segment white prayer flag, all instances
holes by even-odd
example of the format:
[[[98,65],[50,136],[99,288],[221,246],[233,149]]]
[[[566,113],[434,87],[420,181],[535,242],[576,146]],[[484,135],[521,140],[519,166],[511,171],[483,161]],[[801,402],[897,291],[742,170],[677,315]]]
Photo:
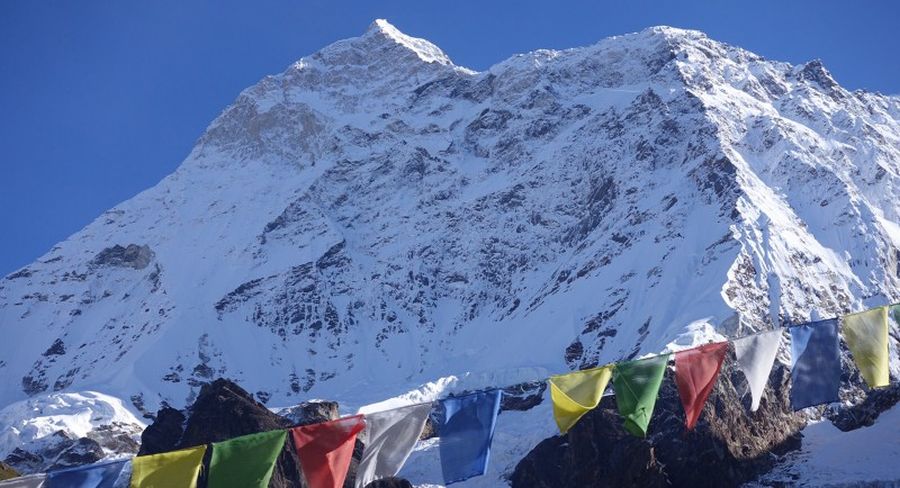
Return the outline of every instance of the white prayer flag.
[[[751,411],[756,411],[759,407],[762,395],[769,378],[780,344],[783,331],[780,329],[775,330],[738,339],[733,342],[737,363],[739,367],[744,373],[750,388],[752,399]]]
[[[429,404],[414,405],[365,415],[366,428],[359,436],[359,440],[365,444],[364,450],[358,467],[355,486],[361,488],[375,480],[396,475],[400,470],[412,451],[423,430],[433,405]]]

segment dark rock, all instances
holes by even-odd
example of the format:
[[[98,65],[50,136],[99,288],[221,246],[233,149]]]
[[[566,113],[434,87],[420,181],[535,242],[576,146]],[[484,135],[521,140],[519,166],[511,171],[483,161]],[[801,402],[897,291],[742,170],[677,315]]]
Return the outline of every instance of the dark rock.
[[[900,402],[900,384],[894,384],[888,387],[877,389],[869,390],[864,400],[858,404],[847,407],[840,407],[833,413],[829,415],[829,419],[839,429],[845,432],[859,428],[873,425],[880,414]]]
[[[24,450],[20,448],[15,448],[3,461],[6,465],[10,466],[20,473],[32,473],[40,470],[43,465],[43,458],[33,453]]]
[[[57,338],[53,343],[43,354],[44,358],[53,355],[66,355],[66,350],[65,345],[61,339]]]
[[[413,485],[407,480],[400,478],[390,477],[392,478],[386,478],[374,481],[368,484],[367,484],[365,488],[413,488]]]
[[[155,421],[146,428],[141,436],[141,444],[138,455],[143,455],[163,452],[170,449],[174,446],[178,445],[184,430],[184,426],[186,419],[185,415],[180,411],[170,407],[164,407],[157,413]]]
[[[501,410],[507,410],[526,411],[538,405],[542,402],[547,385],[548,384],[544,381],[522,383],[504,388],[501,403]]]
[[[338,405],[334,402],[307,402],[281,412],[284,416],[273,413],[260,403],[254,400],[252,395],[234,383],[224,379],[218,379],[202,387],[193,405],[185,412],[166,407],[159,411],[154,422],[143,432],[140,454],[151,454],[227,440],[242,435],[287,428],[300,424],[307,424],[331,420],[338,417]],[[269,488],[305,487],[292,439],[288,436],[271,481]],[[362,454],[363,444],[357,441],[348,475],[344,487],[352,488],[357,464]],[[396,484],[392,485],[374,485],[388,487],[409,485]]]
[[[63,449],[59,452],[50,468],[51,470],[94,463],[103,459],[105,455],[103,449],[97,441],[86,437],[82,437],[64,445]]]
[[[510,480],[514,488],[551,487],[634,486],[738,486],[772,468],[776,457],[800,446],[799,431],[804,424],[803,416],[793,413],[788,398],[789,371],[777,364],[759,410],[753,413],[748,410],[749,399],[737,392],[746,390],[744,376],[727,360],[696,428],[689,432],[685,431],[683,410],[671,372],[667,371],[646,439],[634,438],[622,428],[614,397],[605,397],[598,408],[584,416],[568,434],[545,439],[517,465]]]
[[[146,429],[142,439],[141,454],[151,454],[222,441],[248,434],[291,427],[291,421],[271,412],[263,405],[253,399],[252,395],[229,380],[219,379],[203,386],[194,403],[188,410],[186,422],[179,420],[186,415],[166,407],[157,414],[157,420]],[[304,486],[292,442],[288,439],[279,458],[269,486],[273,488]]]
[[[126,267],[138,270],[146,268],[155,257],[155,253],[146,245],[129,244],[127,247],[116,245],[102,250],[91,260],[90,265],[96,267],[104,266],[111,267]]]
[[[10,466],[0,461],[0,480],[4,480],[14,478],[20,476],[20,473]]]
[[[307,425],[335,419],[339,417],[338,406],[338,402],[320,401],[304,402],[292,407],[283,409],[277,414],[288,419],[295,425]]]

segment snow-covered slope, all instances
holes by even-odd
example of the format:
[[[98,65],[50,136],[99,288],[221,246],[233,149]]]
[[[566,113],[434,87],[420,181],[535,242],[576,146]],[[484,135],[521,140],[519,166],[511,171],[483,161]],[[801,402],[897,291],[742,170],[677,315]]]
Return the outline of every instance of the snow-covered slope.
[[[832,315],[890,302],[900,294],[900,99],[840,88],[818,60],[798,66],[774,62],[691,31],[660,26],[577,49],[519,54],[481,73],[457,66],[432,43],[404,35],[385,21],[376,21],[362,37],[339,41],[246,89],[208,128],[181,166],[157,185],[110,210],[32,264],[0,280],[0,405],[53,392],[96,390],[127,400],[136,410],[153,411],[162,403],[183,406],[207,379],[229,376],[273,406],[324,396],[357,407],[424,386],[433,397],[455,384],[452,375],[494,384],[539,378],[547,373],[659,351],[677,337],[682,344],[711,329],[728,336],[765,328],[774,322]]]

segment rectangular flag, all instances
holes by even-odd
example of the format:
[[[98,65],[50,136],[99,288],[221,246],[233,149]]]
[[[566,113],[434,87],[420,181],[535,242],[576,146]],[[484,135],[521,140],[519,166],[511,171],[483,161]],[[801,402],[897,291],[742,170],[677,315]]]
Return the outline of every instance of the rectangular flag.
[[[339,488],[343,486],[352,457],[357,435],[366,426],[362,414],[330,421],[292,428],[291,432],[303,475],[310,488]]]
[[[488,466],[491,445],[502,393],[499,389],[472,393],[463,396],[446,398],[440,402],[441,410],[437,427],[440,439],[440,451],[442,470],[445,484],[449,484],[485,474]]]
[[[838,401],[841,371],[838,330],[838,322],[836,318],[790,327],[792,358],[790,397],[793,409],[798,410],[811,406]]]
[[[872,388],[888,386],[889,380],[888,307],[880,307],[868,311],[848,315],[843,318],[843,334],[855,362],[867,384]]]
[[[47,473],[46,488],[114,488],[118,486],[119,478],[129,461],[125,460],[115,461],[81,466]]]
[[[691,349],[675,352],[675,379],[678,390],[685,412],[685,424],[688,431],[693,429],[714,386],[717,379],[728,348],[728,341],[719,343],[707,344]]]
[[[624,428],[633,435],[644,438],[654,409],[662,379],[669,359],[669,354],[650,358],[632,361],[628,361],[615,364],[613,380],[617,404],[620,414],[624,419]]]
[[[567,433],[585,413],[596,408],[612,376],[612,364],[602,367],[568,373],[561,375],[552,376],[549,380],[554,417],[561,433]]]
[[[366,427],[358,437],[364,444],[363,454],[357,469],[355,484],[356,488],[361,488],[378,479],[395,476],[400,470],[411,453],[423,430],[432,408],[431,403],[401,407],[365,415]]]
[[[205,445],[176,451],[136,457],[132,460],[131,488],[168,488],[172,487],[195,488],[207,447]]]
[[[212,453],[209,470],[208,488],[267,488],[273,472],[276,461],[284,446],[287,433],[283,430],[271,431],[247,435],[212,444]]]

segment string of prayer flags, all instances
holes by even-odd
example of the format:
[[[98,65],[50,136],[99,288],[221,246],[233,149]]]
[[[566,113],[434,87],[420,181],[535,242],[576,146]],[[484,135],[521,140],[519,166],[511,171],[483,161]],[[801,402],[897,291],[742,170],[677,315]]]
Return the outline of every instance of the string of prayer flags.
[[[675,353],[675,381],[685,412],[685,423],[687,430],[692,430],[695,426],[698,419],[717,379],[728,348],[728,341],[702,345],[698,347],[681,351]]]
[[[580,371],[576,371],[561,375],[552,376],[549,380],[554,416],[560,432],[564,434],[570,430],[586,412],[596,408],[612,376],[613,368],[611,364],[607,366]]]
[[[463,396],[446,398],[440,402],[441,408],[437,425],[440,438],[440,452],[442,471],[445,484],[449,484],[485,474],[489,461],[491,445],[502,394],[500,390],[474,392]]]
[[[880,307],[867,311],[849,315],[843,317],[843,334],[853,358],[863,377],[870,388],[889,386],[888,307]]]
[[[365,427],[366,423],[362,415],[355,415],[325,422],[291,428],[291,432],[303,474],[310,488],[339,488],[343,486],[352,457],[357,436]]]
[[[56,471],[52,471],[47,474],[47,480],[45,484],[46,488],[116,488],[119,478],[129,461],[124,460],[87,465]]]
[[[619,363],[615,365],[613,380],[617,403],[620,414],[624,419],[624,428],[633,435],[640,437],[645,437],[669,357],[669,355],[662,355],[650,358]]]
[[[798,410],[811,406],[837,401],[841,374],[841,369],[837,319],[831,319],[790,327],[791,336],[792,362],[791,377],[792,381],[790,395],[793,409]]]
[[[266,488],[272,475],[276,461],[283,448],[287,433],[284,429],[247,435],[212,444],[212,454],[209,466],[208,488]]]
[[[46,485],[46,474],[35,474],[27,476],[10,479],[4,481],[0,481],[0,488],[44,488]]]
[[[365,415],[366,427],[358,437],[364,444],[363,454],[357,469],[355,487],[361,488],[378,479],[394,476],[398,473],[410,455],[424,428],[432,408],[431,402],[397,408]]]
[[[207,448],[203,445],[191,448],[170,452],[134,457],[132,463],[131,488],[165,488],[174,487],[195,488]]]
[[[760,333],[738,339],[733,342],[737,365],[744,374],[749,386],[751,397],[751,411],[755,412],[759,407],[763,392],[773,367],[780,346],[783,332],[780,328],[776,330]]]

